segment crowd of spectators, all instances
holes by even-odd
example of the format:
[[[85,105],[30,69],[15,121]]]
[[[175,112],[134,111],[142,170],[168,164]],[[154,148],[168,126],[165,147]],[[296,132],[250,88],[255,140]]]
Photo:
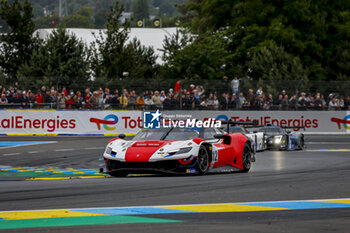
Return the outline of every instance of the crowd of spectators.
[[[69,90],[65,87],[58,91],[54,87],[48,88],[44,86],[40,89],[34,92],[30,90],[21,90],[17,82],[12,86],[6,88],[0,85],[0,108],[42,108],[65,109],[88,110],[112,110],[127,109],[148,110],[153,109],[176,110],[180,109],[185,110],[350,110],[350,96],[343,97],[332,93],[325,96],[321,93],[312,94],[303,92],[298,95],[294,93],[290,94],[283,90],[277,97],[270,94],[265,94],[263,87],[259,87],[256,91],[249,89],[247,93],[240,92],[238,77],[234,77],[231,81],[225,76],[223,79],[223,85],[221,89],[216,92],[206,92],[203,86],[191,84],[187,87],[182,86],[180,79],[177,81],[174,87],[168,90],[148,90],[138,93],[134,90],[123,89],[121,94],[118,89],[111,93],[109,88],[100,88],[94,92],[87,88],[82,92],[78,90]]]

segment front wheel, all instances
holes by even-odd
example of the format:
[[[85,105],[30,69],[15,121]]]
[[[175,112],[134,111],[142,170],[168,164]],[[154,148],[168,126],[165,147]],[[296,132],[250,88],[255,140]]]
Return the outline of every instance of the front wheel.
[[[299,143],[299,150],[303,150],[305,147],[304,137],[302,136]]]
[[[248,172],[250,170],[252,161],[251,162],[252,156],[252,152],[250,147],[248,143],[247,142],[244,146],[242,154],[243,172]]]
[[[209,154],[207,148],[205,146],[201,145],[199,149],[197,161],[197,168],[200,175],[204,175],[208,170],[209,162]]]

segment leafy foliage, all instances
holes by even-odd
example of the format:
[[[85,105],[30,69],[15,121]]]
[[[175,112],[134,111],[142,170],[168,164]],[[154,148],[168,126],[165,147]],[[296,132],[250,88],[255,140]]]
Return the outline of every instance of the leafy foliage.
[[[346,42],[350,40],[350,1],[330,1],[326,0],[314,1],[297,0],[293,1],[281,1],[275,0],[271,1],[253,0],[244,1],[220,0],[190,0],[179,7],[184,16],[181,20],[196,34],[216,33],[218,31],[225,31],[229,45],[228,50],[233,56],[232,69],[244,76],[249,68],[247,62],[258,46],[264,46],[271,42],[283,47],[286,52],[299,58],[304,67],[308,67],[310,79],[327,80],[347,76],[343,66],[339,66],[339,62],[342,58],[339,48],[347,50]]]
[[[128,20],[121,22],[120,19],[124,10],[124,6],[116,2],[115,6],[110,8],[108,15],[106,26],[107,26],[107,30],[95,36],[97,41],[92,44],[93,50],[93,55],[91,61],[93,73],[96,78],[96,83],[113,86],[126,76],[122,74],[128,72],[130,78],[148,78],[153,76],[156,72],[157,67],[156,64],[156,57],[152,48],[147,48],[141,45],[139,41],[134,40],[130,43],[126,43],[129,37],[130,23]]]
[[[78,89],[82,86],[85,86],[90,76],[89,73],[89,53],[84,43],[74,36],[69,34],[65,29],[60,28],[54,30],[46,42],[42,43],[38,49],[34,51],[30,58],[29,63],[21,66],[19,72],[20,80],[26,88],[39,87],[43,85],[52,86],[68,86],[72,88]]]
[[[0,37],[1,42],[0,49],[0,66],[10,81],[15,81],[17,78],[17,73],[20,66],[26,64],[28,60],[29,60],[33,50],[38,46],[39,42],[38,38],[32,36],[34,32],[34,24],[32,20],[33,14],[31,5],[25,0],[22,4],[19,0],[15,0],[12,4],[8,3],[7,0],[0,0],[0,18],[6,22],[10,29],[9,33],[1,34]]]
[[[163,59],[165,62],[165,69],[168,70],[168,78],[174,78],[181,77],[189,79],[220,79],[224,74],[224,69],[225,65],[230,59],[230,55],[225,48],[226,48],[226,44],[224,42],[223,35],[218,33],[211,35],[196,38],[190,37],[184,33],[181,34],[179,31],[171,37],[167,37],[164,42]]]

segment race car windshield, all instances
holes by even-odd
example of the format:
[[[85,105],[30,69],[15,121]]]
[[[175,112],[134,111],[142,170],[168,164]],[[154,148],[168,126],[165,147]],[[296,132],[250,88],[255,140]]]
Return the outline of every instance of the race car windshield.
[[[238,127],[231,127],[230,129],[230,133],[244,133],[242,132],[247,133],[245,130],[242,129],[244,128]]]
[[[282,133],[281,129],[279,128],[271,128],[273,127],[269,128],[271,127],[267,128],[268,127],[264,128],[263,128],[259,130],[260,132],[269,133]]]
[[[162,140],[163,136],[170,130],[168,129],[160,128],[162,129],[148,129],[140,132],[132,139],[135,140]]]
[[[190,129],[178,128],[174,128],[168,133],[164,139],[165,140],[189,140],[195,138],[196,138],[200,135],[199,134],[197,131]]]

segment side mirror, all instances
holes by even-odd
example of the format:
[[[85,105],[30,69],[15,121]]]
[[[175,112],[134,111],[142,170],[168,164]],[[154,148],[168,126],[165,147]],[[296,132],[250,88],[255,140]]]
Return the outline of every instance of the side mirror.
[[[254,133],[258,133],[258,131],[256,130],[254,131],[252,132]]]
[[[223,137],[226,135],[222,134],[216,134],[215,133],[214,138],[219,139],[225,138]]]
[[[124,134],[120,134],[117,136],[121,139],[123,139],[127,136]]]
[[[290,131],[286,131],[287,134],[290,134],[292,132]]]

